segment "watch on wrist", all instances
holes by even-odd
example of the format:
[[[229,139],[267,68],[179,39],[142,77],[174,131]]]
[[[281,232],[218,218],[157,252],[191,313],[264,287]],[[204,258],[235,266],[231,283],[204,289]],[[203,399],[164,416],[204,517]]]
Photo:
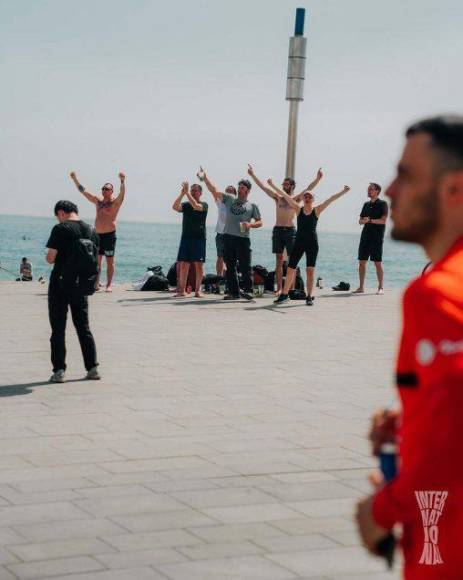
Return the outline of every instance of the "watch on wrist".
[[[79,184],[78,186],[78,190],[82,193],[85,191],[85,187],[83,185]]]

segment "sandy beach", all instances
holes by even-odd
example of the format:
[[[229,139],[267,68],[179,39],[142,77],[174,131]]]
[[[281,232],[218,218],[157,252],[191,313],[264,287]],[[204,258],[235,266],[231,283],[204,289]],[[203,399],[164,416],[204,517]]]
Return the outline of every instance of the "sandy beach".
[[[70,316],[68,322],[68,383],[57,385],[47,384],[50,373],[46,287],[33,283],[0,283],[1,328],[0,447],[0,579],[64,578],[68,580],[180,580],[243,579],[382,580],[399,578],[399,572],[387,573],[383,562],[367,556],[359,544],[352,518],[355,501],[370,489],[365,477],[374,465],[365,437],[371,413],[378,406],[393,403],[393,369],[397,338],[400,328],[399,291],[353,296],[320,290],[312,309],[300,301],[274,309],[270,296],[251,303],[225,303],[217,297],[174,299],[167,293],[132,292],[125,286],[117,286],[114,293],[92,296],[90,311],[103,381],[83,382],[84,367]]]

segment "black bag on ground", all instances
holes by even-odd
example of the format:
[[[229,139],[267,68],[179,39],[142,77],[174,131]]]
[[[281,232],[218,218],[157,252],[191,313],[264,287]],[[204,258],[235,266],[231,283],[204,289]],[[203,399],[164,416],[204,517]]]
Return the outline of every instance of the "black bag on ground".
[[[288,295],[291,300],[305,300],[306,298],[306,294],[304,290],[294,289],[295,290],[290,290]]]
[[[295,288],[297,290],[303,291],[305,290],[304,286],[304,282],[301,275],[300,268],[298,267],[296,271]]]
[[[165,276],[164,275],[163,270],[161,265],[154,265],[156,266],[149,267],[148,266],[147,271],[150,271],[157,275]]]
[[[176,263],[174,263],[169,269],[168,273],[167,274],[167,279],[170,286],[176,287],[177,285],[177,272]]]
[[[147,279],[147,280],[141,289],[141,291],[165,291],[169,289],[169,285],[168,280],[164,275],[154,273],[151,277]]]
[[[210,293],[219,294],[219,284],[225,282],[225,279],[223,277],[216,274],[206,274],[203,279],[204,289],[205,293]]]
[[[267,279],[269,275],[268,269],[264,267],[259,265],[256,265],[252,267],[253,273],[253,283],[256,285],[263,284],[265,289],[265,284]]]
[[[79,235],[75,236],[72,252],[69,258],[63,266],[60,277],[60,282],[64,291],[73,293],[82,296],[88,296],[94,294],[98,271],[98,247],[96,242],[97,236],[93,227],[81,222]]]
[[[275,271],[270,271],[272,272],[269,272],[264,284],[265,290],[265,291],[270,292],[274,292],[275,288]]]

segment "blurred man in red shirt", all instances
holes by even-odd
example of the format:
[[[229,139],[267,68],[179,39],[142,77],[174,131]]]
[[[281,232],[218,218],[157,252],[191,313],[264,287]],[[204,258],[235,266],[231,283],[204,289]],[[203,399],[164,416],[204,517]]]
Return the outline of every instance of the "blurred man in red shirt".
[[[463,461],[462,457],[463,437],[463,116],[450,116],[424,120],[411,126],[406,133],[407,139],[396,177],[386,192],[391,200],[392,234],[393,239],[420,244],[433,263],[432,269],[410,284],[403,297],[403,329],[397,365],[397,383],[401,404],[400,412],[380,411],[373,418],[371,436],[375,455],[383,442],[390,441],[392,421],[399,447],[398,474],[388,483],[378,482],[378,491],[357,505],[357,521],[362,540],[370,552],[377,553],[377,545],[397,523],[402,526],[402,547],[404,555],[404,576],[406,580],[455,580],[463,578]]]

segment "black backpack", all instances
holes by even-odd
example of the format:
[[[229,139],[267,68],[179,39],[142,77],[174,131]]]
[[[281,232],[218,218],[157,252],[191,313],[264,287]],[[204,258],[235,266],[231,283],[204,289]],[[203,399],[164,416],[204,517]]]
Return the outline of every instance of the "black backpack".
[[[176,263],[174,263],[169,269],[168,273],[167,274],[167,278],[170,286],[177,286],[177,274]]]
[[[70,256],[63,266],[60,278],[62,287],[65,291],[82,296],[88,296],[94,294],[98,271],[98,247],[95,242],[96,234],[93,227],[87,224],[80,224],[80,234],[74,236],[73,248]]]
[[[169,289],[169,284],[167,279],[164,275],[160,274],[153,273],[151,277],[147,279],[145,283],[141,289],[141,291],[164,291]]]

